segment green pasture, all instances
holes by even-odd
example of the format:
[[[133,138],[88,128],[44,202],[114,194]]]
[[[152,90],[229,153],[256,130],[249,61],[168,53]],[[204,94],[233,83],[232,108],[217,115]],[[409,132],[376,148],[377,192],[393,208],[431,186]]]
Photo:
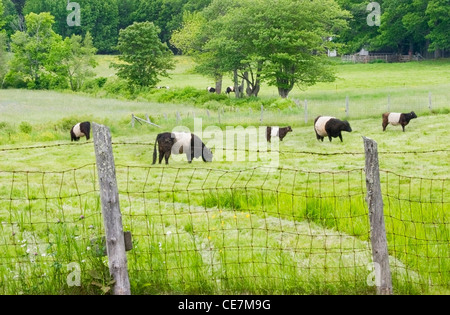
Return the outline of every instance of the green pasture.
[[[0,293],[5,294],[108,294],[111,286],[105,257],[97,255],[97,245],[90,242],[103,234],[93,140],[70,143],[69,127],[82,119],[105,124],[111,129],[124,228],[133,232],[134,248],[127,254],[133,294],[189,293],[286,294],[374,294],[375,288],[367,284],[371,259],[365,191],[363,135],[376,140],[378,144],[387,233],[395,294],[449,294],[449,190],[450,152],[449,112],[450,62],[444,61],[403,64],[336,65],[340,81],[315,86],[305,91],[293,91],[291,97],[300,99],[300,106],[267,106],[263,115],[253,106],[219,106],[215,109],[194,105],[152,102],[141,98],[135,100],[50,91],[0,90]],[[189,165],[183,156],[170,159],[169,165],[152,165],[154,140],[159,132],[173,130],[178,124],[200,134],[205,143],[214,144],[213,130],[224,144],[211,147],[216,158],[211,164],[196,160]],[[333,114],[350,122],[353,132],[343,134],[344,141],[318,142],[312,126],[315,114]],[[263,138],[257,144],[273,151],[253,153],[248,134],[242,151],[237,142],[247,133],[267,125],[292,125],[293,131],[284,140],[269,147]],[[191,86],[200,89],[213,83],[192,73],[192,60],[181,56],[171,79],[160,83],[175,89]],[[391,108],[415,110],[418,115],[403,131],[390,125],[384,133],[381,127],[381,114],[387,107],[388,94]],[[81,267],[81,286],[68,286],[69,265],[73,261]],[[99,56],[98,75],[106,77],[113,75],[107,64],[115,57]],[[132,113],[144,119],[146,114],[161,128],[131,121]],[[273,98],[273,91],[264,87],[258,103]],[[227,129],[236,135],[227,148],[225,138]],[[308,100],[308,120],[305,124],[304,98]],[[349,116],[345,111],[345,98],[348,94],[350,101]],[[430,91],[434,108],[428,108]]]

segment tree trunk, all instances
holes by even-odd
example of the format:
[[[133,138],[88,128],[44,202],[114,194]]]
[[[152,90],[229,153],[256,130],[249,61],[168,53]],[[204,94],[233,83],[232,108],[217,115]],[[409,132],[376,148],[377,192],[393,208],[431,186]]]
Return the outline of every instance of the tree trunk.
[[[217,94],[221,94],[222,90],[222,86],[223,76],[221,75],[217,77],[216,76],[216,81],[215,85],[216,91]]]
[[[288,97],[290,90],[283,88],[278,88],[279,95],[284,99]]]
[[[238,70],[234,68],[233,73],[234,79],[233,77],[234,85],[234,90],[236,98],[240,98],[242,97],[242,93],[240,91],[240,87],[238,81]]]

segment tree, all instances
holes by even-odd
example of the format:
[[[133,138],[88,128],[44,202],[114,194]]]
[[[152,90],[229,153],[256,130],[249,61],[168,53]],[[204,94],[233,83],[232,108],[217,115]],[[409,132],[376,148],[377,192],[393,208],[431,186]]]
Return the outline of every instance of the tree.
[[[25,16],[26,30],[22,32],[18,31],[11,37],[12,43],[12,50],[14,54],[11,64],[10,72],[19,77],[22,81],[27,82],[30,88],[45,88],[48,83],[42,81],[42,76],[48,76],[49,74],[46,68],[48,65],[48,56],[54,43],[63,40],[51,29],[54,22],[54,17],[48,13],[41,13],[39,14],[31,13]]]
[[[175,31],[172,35],[171,44],[172,44],[186,55],[193,56],[197,64],[195,71],[208,77],[213,78],[216,83],[216,93],[220,94],[222,85],[223,70],[221,68],[221,64],[220,59],[216,57],[217,50],[213,50],[209,51],[204,48],[205,42],[208,38],[206,27],[206,20],[203,14],[196,12],[192,13],[186,11],[183,18],[183,28]]]
[[[70,88],[74,91],[80,90],[87,78],[96,76],[92,69],[97,65],[97,63],[94,58],[97,49],[93,46],[91,34],[88,32],[83,40],[80,35],[73,35],[64,39],[64,41],[54,45],[49,57],[51,66],[50,69],[63,78],[67,78],[69,82]]]
[[[3,31],[2,28],[5,24],[5,21],[3,20],[4,8],[2,0],[0,0],[0,88],[3,88],[4,80],[5,76],[8,71],[8,56],[6,48],[6,32]]]
[[[450,0],[429,0],[427,8],[425,12],[428,19],[428,25],[430,28],[430,32],[426,36],[427,40],[431,40],[431,44],[428,49],[435,52],[435,57],[440,57],[440,50],[450,50],[450,37],[449,33],[450,27]]]
[[[38,14],[43,12],[47,12],[54,16],[54,23],[52,28],[55,32],[63,37],[70,36],[71,31],[67,24],[66,18],[69,12],[66,9],[67,5],[67,1],[55,0],[27,0],[23,8],[23,12],[25,15],[33,12],[34,13]]]
[[[174,69],[173,54],[168,48],[166,44],[161,42],[158,36],[160,29],[150,22],[135,23],[125,29],[120,31],[117,48],[120,53],[119,59],[122,63],[113,63],[112,66],[118,70],[117,74],[120,78],[125,79],[132,85],[136,85],[142,87],[153,87],[160,81],[159,76],[168,77],[168,70]]]
[[[341,9],[334,0],[320,0],[312,2],[308,0],[284,0],[270,1],[266,0],[258,6],[257,19],[248,31],[256,34],[255,48],[259,55],[266,61],[262,73],[262,77],[269,85],[276,86],[282,98],[286,98],[295,85],[301,88],[313,85],[317,82],[334,80],[332,68],[327,65],[327,50],[332,44],[327,40],[348,25],[346,20],[349,16],[348,12]]]
[[[352,0],[336,0],[342,9],[349,11],[351,14],[349,21],[349,27],[341,30],[333,40],[335,42],[343,44],[337,53],[344,54],[352,54],[359,51],[363,48],[369,46],[373,38],[377,37],[378,31],[378,26],[369,26],[367,22],[367,16],[371,12],[367,11],[367,6],[370,1]],[[381,5],[384,10],[381,0],[377,0]]]
[[[334,0],[319,0],[312,2],[308,0],[259,0],[256,6],[254,0],[214,0],[209,7],[201,11],[206,21],[194,39],[193,43],[201,47],[194,47],[201,67],[223,73],[230,71],[234,74],[235,88],[238,84],[238,77],[247,82],[247,95],[258,95],[261,81],[265,81],[270,85],[276,86],[281,97],[286,98],[294,86],[304,87],[312,85],[320,81],[328,81],[334,79],[331,67],[327,66],[327,48],[334,48],[337,44],[330,43],[327,39],[348,26],[346,20],[350,16],[348,12],[341,9]],[[189,32],[192,27],[192,23],[186,25],[182,34],[187,37],[191,36]]]
[[[4,9],[3,0],[0,0],[0,30],[2,29],[6,22],[4,20],[4,16],[3,18],[4,13]]]
[[[174,31],[172,35],[171,43],[185,54],[193,56],[197,64],[195,70],[196,72],[214,79],[216,88],[216,93],[220,94],[222,87],[222,80],[223,74],[234,68],[230,65],[230,59],[235,59],[237,49],[230,49],[231,39],[224,35],[224,30],[219,20],[232,8],[236,6],[237,2],[233,0],[213,0],[209,6],[200,12],[184,12],[182,27],[178,30]]]
[[[25,20],[23,11],[25,4],[26,0],[11,0],[12,4],[13,3],[17,13],[17,20],[15,21],[16,25],[15,24],[16,29],[20,31],[24,31],[25,27]]]
[[[100,53],[109,53],[114,52],[114,47],[117,43],[119,24],[119,2],[123,6],[127,5],[128,1],[124,4],[118,0],[72,0],[79,4],[81,9],[81,24],[78,28],[67,25],[67,17],[70,11],[67,11],[67,1],[57,0],[27,0],[26,4],[23,10],[26,14],[33,12],[37,14],[44,12],[50,12],[55,18],[55,22],[53,26],[54,31],[64,38],[69,37],[74,34],[84,36],[89,32],[92,37],[94,45]],[[124,15],[129,13],[125,8],[125,11],[121,11]]]

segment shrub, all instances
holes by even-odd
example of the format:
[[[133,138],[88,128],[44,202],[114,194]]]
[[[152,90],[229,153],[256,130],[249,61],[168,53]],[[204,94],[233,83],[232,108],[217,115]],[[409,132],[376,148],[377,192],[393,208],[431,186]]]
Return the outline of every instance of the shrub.
[[[104,77],[100,77],[92,79],[86,81],[83,85],[81,89],[83,91],[87,92],[92,91],[90,92],[95,91],[104,87],[104,86],[108,80],[108,78]]]
[[[295,104],[292,100],[288,99],[278,99],[274,101],[269,105],[270,108],[279,109],[281,110],[286,109],[290,107],[294,107],[295,105]]]
[[[70,131],[71,128],[76,124],[81,121],[83,121],[78,118],[74,117],[67,117],[69,118],[65,118],[56,123],[55,127],[63,131]]]
[[[21,122],[19,126],[19,130],[23,133],[27,134],[31,134],[32,130],[32,127],[30,123],[23,121],[25,122]]]
[[[380,59],[374,59],[370,61],[369,60],[369,64],[382,63],[387,63],[386,60]]]

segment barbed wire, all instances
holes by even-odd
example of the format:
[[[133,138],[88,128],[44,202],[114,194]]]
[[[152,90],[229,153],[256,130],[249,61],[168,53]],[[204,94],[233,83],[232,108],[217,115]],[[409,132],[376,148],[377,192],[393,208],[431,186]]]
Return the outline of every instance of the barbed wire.
[[[218,148],[219,150],[230,151],[242,151],[252,153],[258,153],[271,152],[283,154],[305,154],[326,156],[343,155],[365,155],[364,151],[356,152],[341,151],[339,152],[323,152],[300,150],[296,151],[288,150],[253,150],[246,148],[243,149],[239,148],[228,148],[224,147],[222,148]],[[62,143],[45,145],[37,146],[28,146],[9,148],[0,148],[0,152],[16,151],[27,150],[42,149],[58,147],[73,146],[80,146],[91,145],[93,142],[86,142],[82,143]],[[450,149],[436,149],[432,150],[408,151],[379,151],[379,154],[385,155],[392,154],[396,155],[413,154],[420,154],[443,153],[450,153]],[[126,146],[130,145],[141,146],[147,146],[152,147],[156,144],[153,142],[112,142],[112,145],[117,146]]]

